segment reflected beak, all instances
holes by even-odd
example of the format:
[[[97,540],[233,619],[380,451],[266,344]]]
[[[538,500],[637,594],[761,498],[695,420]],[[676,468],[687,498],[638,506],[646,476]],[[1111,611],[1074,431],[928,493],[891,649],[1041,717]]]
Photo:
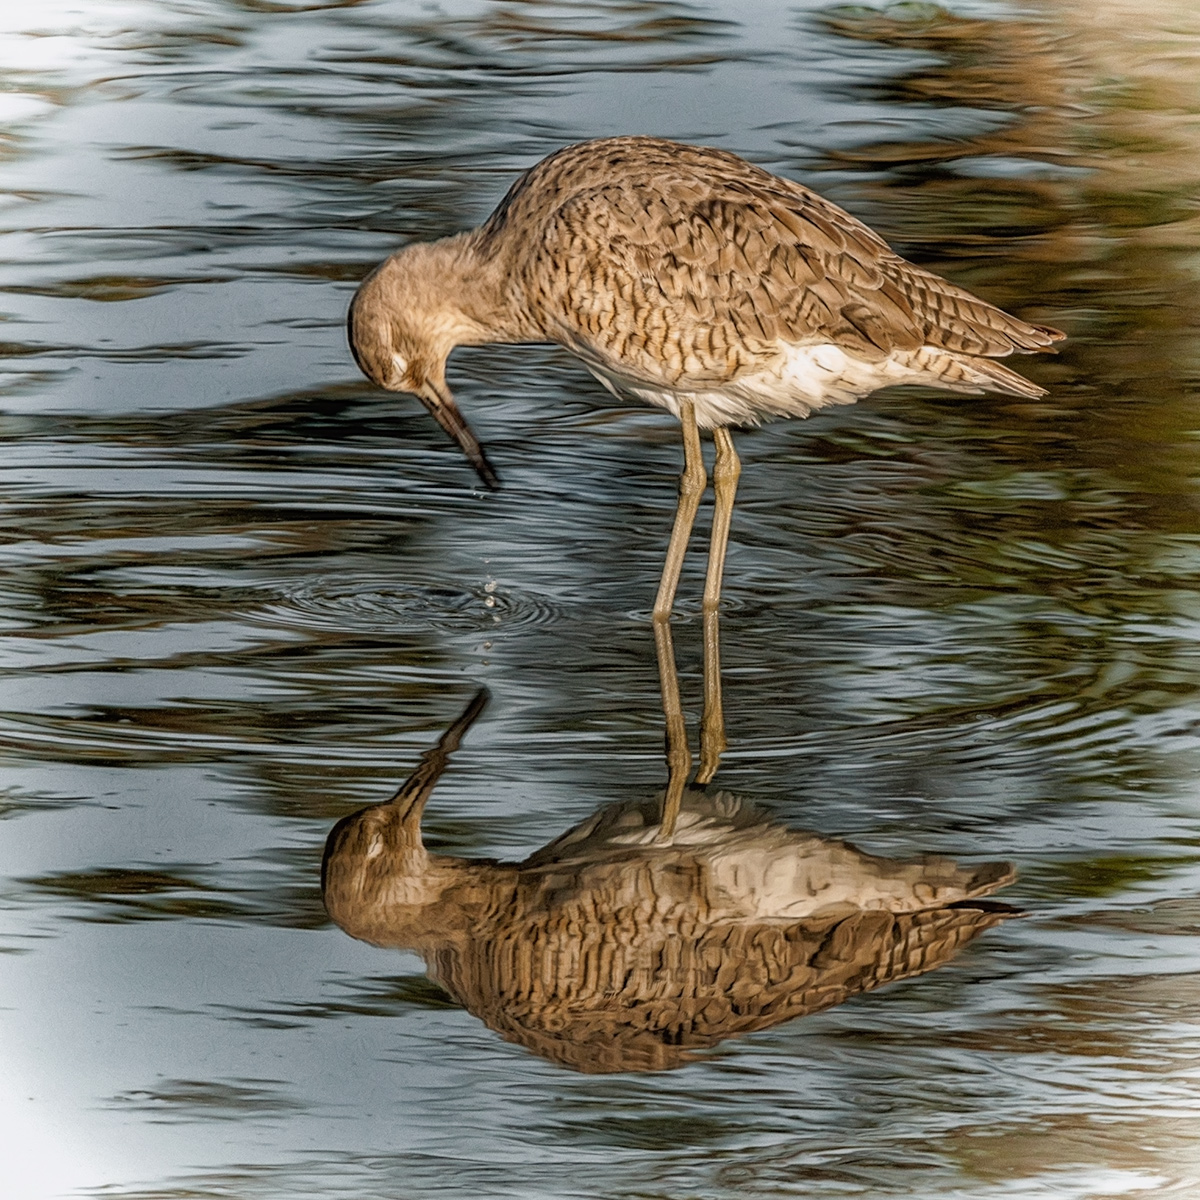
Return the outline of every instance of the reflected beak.
[[[417,393],[419,397],[439,425],[457,442],[483,482],[490,489],[495,490],[500,487],[500,480],[487,458],[480,444],[445,385],[427,381]]]
[[[421,755],[421,763],[387,804],[399,810],[399,820],[405,830],[408,845],[422,849],[420,823],[424,807],[434,787],[449,764],[449,757],[459,746],[463,737],[486,707],[490,694],[486,688],[480,688],[456,720],[439,740],[436,746]]]

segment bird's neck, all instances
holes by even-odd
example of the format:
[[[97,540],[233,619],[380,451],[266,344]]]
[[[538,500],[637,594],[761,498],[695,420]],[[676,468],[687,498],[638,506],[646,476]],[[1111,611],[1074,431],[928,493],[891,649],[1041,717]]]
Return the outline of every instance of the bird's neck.
[[[475,345],[537,341],[544,338],[528,316],[512,274],[502,256],[493,253],[477,229],[434,242],[424,247],[428,255],[427,278],[439,290],[442,310],[462,318],[454,332],[454,345]]]

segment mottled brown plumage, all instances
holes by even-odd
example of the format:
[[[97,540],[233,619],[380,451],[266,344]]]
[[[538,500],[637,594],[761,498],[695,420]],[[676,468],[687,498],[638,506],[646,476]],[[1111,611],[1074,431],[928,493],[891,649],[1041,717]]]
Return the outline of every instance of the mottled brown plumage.
[[[1063,334],[1019,319],[897,256],[877,234],[817,193],[723,151],[645,137],[622,137],[576,144],[551,155],[522,175],[482,227],[439,242],[410,246],[388,259],[360,287],[349,310],[349,337],[357,362],[381,387],[417,393],[491,486],[498,479],[444,384],[445,359],[456,345],[547,340],[572,350],[609,389],[667,408],[685,425],[718,430],[847,403],[890,384],[924,383],[954,391],[1036,396],[1044,390],[995,360],[1017,352],[1045,351]],[[675,537],[655,612],[660,612],[684,549]],[[717,437],[719,462],[737,464],[727,433]]]
[[[421,812],[451,752],[483,705],[478,696],[390,803],[368,807],[338,823],[327,840],[322,876],[323,896],[331,917],[352,936],[383,946],[414,949],[424,957],[431,975],[464,1006],[503,1036],[563,1065],[588,1072],[664,1069],[682,1064],[696,1050],[843,1002],[856,994],[939,967],[973,938],[1017,911],[984,898],[1014,878],[1010,864],[995,862],[963,867],[939,855],[900,861],[866,854],[845,842],[783,827],[749,802],[726,792],[687,791],[671,841],[660,841],[657,802],[610,804],[517,865],[431,854],[422,847]]]
[[[995,364],[955,362],[948,356],[995,357],[1048,348],[1062,334],[1018,319],[899,257],[872,230],[811,190],[746,162],[731,153],[647,138],[617,138],[571,146],[540,163],[519,180],[479,232],[477,254],[507,258],[511,280],[510,303],[522,325],[566,346],[600,371],[628,382],[701,393],[771,372],[784,345],[833,345],[872,364],[927,348],[923,367],[933,384],[984,386],[1030,395],[1042,390]],[[737,414],[739,424],[768,414],[751,407]],[[726,423],[697,412],[701,428]]]

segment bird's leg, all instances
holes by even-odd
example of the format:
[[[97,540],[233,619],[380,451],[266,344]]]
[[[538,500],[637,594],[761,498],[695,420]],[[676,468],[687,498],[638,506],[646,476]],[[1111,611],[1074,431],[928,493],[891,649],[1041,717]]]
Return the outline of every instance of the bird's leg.
[[[726,428],[715,428],[713,434],[716,453],[713,469],[715,503],[710,549],[703,602],[704,680],[704,706],[701,730],[700,763],[695,782],[702,785],[709,783],[718,769],[720,757],[726,746],[722,704],[719,647],[719,605],[724,563],[736,490],[741,468],[730,434]]]
[[[668,768],[668,779],[663,799],[658,841],[668,841],[673,835],[681,804],[682,796],[691,767],[691,754],[688,744],[685,721],[682,709],[670,625],[668,621],[655,619],[654,630],[664,715],[666,720],[666,753]]]
[[[700,761],[695,780],[696,785],[706,785],[711,781],[719,766],[721,755],[726,748],[721,689],[719,641],[719,611],[715,608],[706,608],[703,613],[704,685],[704,701],[700,737]]]
[[[680,479],[677,511],[653,613],[656,622],[668,620],[672,609],[688,541],[699,504],[707,482],[693,402],[689,400],[680,400],[680,407],[685,463]]]
[[[680,410],[684,450],[684,469],[681,475],[676,515],[653,613],[653,621],[663,706],[666,723],[666,746],[668,779],[663,801],[658,840],[668,841],[673,835],[692,762],[681,703],[669,620],[688,543],[699,504],[707,483],[693,402],[681,399]]]
[[[710,550],[703,601],[704,611],[716,610],[719,604],[725,558],[735,495],[741,470],[741,465],[728,429],[719,427],[712,430],[716,454],[713,467],[713,480],[715,501]]]

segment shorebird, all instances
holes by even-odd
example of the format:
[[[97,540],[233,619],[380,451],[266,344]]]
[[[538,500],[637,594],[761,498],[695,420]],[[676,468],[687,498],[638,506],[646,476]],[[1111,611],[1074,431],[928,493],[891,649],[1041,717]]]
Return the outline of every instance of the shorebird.
[[[1014,880],[1013,866],[1002,861],[962,865],[936,854],[901,860],[868,855],[848,843],[781,825],[750,801],[725,791],[686,791],[673,843],[658,841],[658,804],[626,799],[609,804],[518,864],[429,853],[420,837],[422,812],[453,751],[485,703],[480,692],[390,802],[369,806],[339,821],[328,836],[322,866],[322,894],[329,916],[348,934],[379,946],[417,950],[431,975],[465,1008],[507,1039],[572,1069],[590,1072],[670,1069],[728,1037],[760,1030],[843,1002],[856,994],[939,967],[979,934],[1020,911],[985,898]]]
[[[878,389],[897,384],[925,384],[956,392],[1037,397],[1045,390],[995,360],[1014,353],[1044,351],[1065,336],[1057,330],[1019,319],[899,256],[870,228],[815,192],[720,150],[636,135],[574,144],[548,156],[520,177],[481,227],[434,242],[409,245],[383,262],[359,287],[348,313],[348,338],[356,361],[370,380],[389,390],[414,393],[459,444],[486,485],[496,487],[499,479],[445,384],[445,361],[455,346],[550,341],[571,350],[608,390],[666,408],[682,422],[684,461],[676,515],[653,612],[660,622],[670,615],[691,529],[707,480],[698,430],[712,430],[714,513],[704,597],[704,610],[716,608],[740,466],[729,429],[852,402]]]

